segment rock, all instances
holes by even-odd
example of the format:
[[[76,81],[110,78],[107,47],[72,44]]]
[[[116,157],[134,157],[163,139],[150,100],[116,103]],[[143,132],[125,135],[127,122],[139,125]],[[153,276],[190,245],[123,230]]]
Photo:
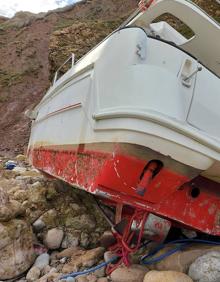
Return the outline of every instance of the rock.
[[[21,154],[20,154],[16,156],[16,160],[19,162],[22,162],[26,160],[26,156]]]
[[[106,251],[104,254],[104,258],[105,262],[107,262],[116,256],[115,253],[114,253],[110,251]]]
[[[57,273],[57,269],[55,268],[51,268],[49,272],[50,273]]]
[[[49,262],[50,258],[49,254],[45,253],[44,253],[39,256],[37,258],[34,264],[34,266],[38,267],[41,270],[47,266],[48,264],[49,266]]]
[[[0,267],[0,279],[4,280],[13,278],[21,274],[27,270],[33,263],[35,257],[32,238],[33,236],[32,230],[30,225],[29,225],[24,221],[15,219],[8,222],[0,223]]]
[[[28,195],[28,198],[26,206],[26,215],[30,223],[32,223],[36,221],[48,208],[49,206],[46,200],[46,187],[42,186],[36,189],[30,189],[27,191]]]
[[[65,264],[67,260],[66,256],[65,258],[64,256],[63,258],[58,261],[62,264]]]
[[[87,277],[85,276],[81,276],[77,277],[77,282],[88,282]]]
[[[144,278],[144,280],[143,282],[180,282],[193,282],[191,278],[185,274],[180,272],[170,271],[149,271]]]
[[[106,267],[103,267],[99,269],[94,272],[94,275],[98,278],[102,278],[106,275],[105,274]]]
[[[26,278],[28,282],[33,282],[37,280],[40,276],[41,272],[39,268],[35,266],[33,266],[28,272]]]
[[[61,275],[61,274],[56,272],[52,272],[52,273],[47,274],[47,282],[50,281],[57,281],[57,280]]]
[[[57,260],[57,255],[59,255],[59,252],[57,251],[53,251],[50,256],[50,259],[53,260]],[[66,256],[63,256],[59,258],[65,257]]]
[[[0,187],[0,207],[3,206],[7,205],[9,202],[9,196],[7,192],[3,190],[4,189]]]
[[[11,179],[16,177],[17,174],[16,173],[14,170],[4,170],[2,173],[2,177],[7,179]]]
[[[39,178],[37,177],[42,178],[43,178],[43,176],[38,170],[34,169],[30,170],[28,170],[24,171],[21,175],[24,177]]]
[[[63,238],[62,244],[62,248],[64,248],[77,247],[79,245],[81,232],[76,230],[71,231],[70,229],[70,231],[66,230],[64,240]]]
[[[48,188],[47,187],[46,199],[49,201],[51,201],[55,199],[58,195],[58,194],[55,187],[51,182]]]
[[[59,259],[66,257],[69,258],[72,256],[73,256],[74,252],[79,250],[80,249],[75,247],[71,247],[69,248],[68,248],[64,250],[57,254],[56,253],[56,258]]]
[[[87,248],[89,246],[90,242],[90,238],[89,234],[85,232],[81,232],[80,239],[80,245],[85,248]]]
[[[220,251],[220,246],[200,245],[196,245],[188,248],[178,252],[164,259],[158,263],[151,266],[150,265],[150,269],[163,271],[167,270],[171,270],[179,272],[188,273],[189,268],[192,263],[199,257],[209,252],[210,251]],[[167,252],[171,248],[164,248],[163,251],[159,252],[158,255],[161,255]]]
[[[94,219],[91,215],[87,214],[83,214],[75,217],[67,217],[66,219],[65,226],[68,227],[75,228],[77,230],[82,230],[91,231],[95,229],[96,225],[96,223]]]
[[[98,278],[97,282],[108,282],[108,279],[105,277],[101,278]]]
[[[66,282],[75,282],[76,281],[75,278],[71,277],[68,277],[66,280]]]
[[[88,282],[96,282],[97,280],[97,279],[96,275],[92,274],[88,274],[90,275],[86,275],[88,276],[86,277]]]
[[[111,231],[105,231],[101,237],[100,240],[101,247],[102,246],[107,249],[109,247],[115,243],[116,241],[116,240]]]
[[[212,251],[196,259],[191,265],[189,269],[188,275],[195,281],[198,282],[216,282],[220,281],[220,252]]]
[[[17,175],[21,175],[27,171],[27,169],[26,168],[17,166],[17,168],[16,166],[13,170]]]
[[[133,265],[127,268],[125,267],[120,267],[115,270],[111,273],[110,277],[113,282],[128,282],[126,281],[133,282],[142,282],[148,270],[146,267],[138,265]],[[162,279],[161,281],[163,281]]]
[[[60,274],[61,273],[52,272],[54,273],[49,273],[43,276],[38,280],[36,281],[39,282],[50,282],[55,281],[53,282],[57,281],[61,281],[59,280]]]
[[[97,263],[103,255],[104,253],[104,249],[100,247],[98,248],[86,251],[82,250],[75,251],[71,258],[70,262],[64,266],[62,271],[65,273],[76,271],[80,268],[83,267],[90,267]]]
[[[8,221],[16,217],[24,212],[24,211],[20,203],[14,200],[10,200],[9,197],[8,193],[6,192],[0,187],[0,221]]]
[[[51,209],[49,210],[44,213],[43,214],[39,219],[40,220],[44,223],[45,226],[49,229],[56,228],[54,227],[58,226],[58,215],[56,210],[55,209]]]
[[[216,17],[220,17],[220,10],[216,10],[215,15]],[[220,5],[220,1],[219,0],[215,0],[219,3]]]
[[[51,269],[52,269],[49,265],[44,266],[43,269],[41,270],[41,274],[45,275],[46,274],[50,273]],[[57,272],[55,271],[55,272]],[[55,269],[56,270],[56,269]]]
[[[27,200],[28,200],[28,195],[27,191],[23,190],[18,190],[14,193],[13,198],[13,199],[19,201],[21,203],[22,203]]]
[[[42,185],[40,181],[38,181],[34,182],[32,185],[31,183],[31,188],[35,189],[39,189],[37,188],[42,187]]]
[[[14,200],[10,200],[7,204],[3,205],[0,205],[0,221],[8,221],[15,218],[20,215],[24,214],[25,212],[22,206],[19,202]]]
[[[63,230],[56,228],[54,228],[48,231],[44,240],[44,243],[49,249],[54,250],[59,248],[62,242],[64,234]]]
[[[40,232],[46,225],[45,224],[41,219],[36,220],[33,224],[33,228],[36,233]]]

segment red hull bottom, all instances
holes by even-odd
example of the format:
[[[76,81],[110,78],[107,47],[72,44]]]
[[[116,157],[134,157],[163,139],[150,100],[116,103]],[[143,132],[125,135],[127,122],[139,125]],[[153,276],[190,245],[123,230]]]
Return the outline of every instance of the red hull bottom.
[[[33,165],[40,170],[59,179],[63,180],[73,186],[83,189],[88,192],[103,198],[108,202],[115,202],[121,204],[130,206],[143,211],[150,212],[170,220],[174,223],[209,234],[216,235],[220,235],[220,184],[199,176],[192,178],[181,165],[165,160],[164,165],[157,174],[152,176],[147,184],[145,193],[139,194],[138,188],[145,171],[147,163],[152,160],[150,153],[144,154],[145,148],[138,149],[134,149],[136,145],[111,144],[106,150],[96,144],[92,145],[79,145],[76,149],[72,146],[67,146],[62,148],[56,147],[40,148],[29,151],[29,155],[32,160]],[[131,146],[132,150],[127,150],[125,146]]]

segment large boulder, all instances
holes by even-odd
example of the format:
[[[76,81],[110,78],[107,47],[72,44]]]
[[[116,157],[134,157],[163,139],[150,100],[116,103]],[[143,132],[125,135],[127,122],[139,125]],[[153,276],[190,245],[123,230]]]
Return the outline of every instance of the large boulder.
[[[214,251],[212,251],[196,259],[191,265],[189,269],[189,276],[196,282],[216,282],[220,281],[220,252]]]
[[[185,274],[180,272],[170,271],[151,271],[146,274],[146,275],[143,282],[193,282],[193,281],[190,277]]]
[[[13,278],[21,274],[29,268],[33,263],[35,256],[33,246],[33,235],[31,227],[25,222],[22,220],[15,219],[8,222],[0,223],[0,239],[1,237],[0,244],[0,280],[4,280]]]

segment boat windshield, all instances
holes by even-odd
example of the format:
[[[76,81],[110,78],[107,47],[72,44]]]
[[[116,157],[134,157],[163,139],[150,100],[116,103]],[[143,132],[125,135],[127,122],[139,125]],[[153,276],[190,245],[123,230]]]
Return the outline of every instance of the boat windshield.
[[[140,13],[127,24],[129,26],[137,26],[143,28],[148,35],[171,42],[190,54],[203,64],[218,76],[220,76],[220,25],[213,19],[206,14],[201,8],[189,1],[183,0],[158,0],[146,11]],[[215,44],[210,44],[211,41]]]

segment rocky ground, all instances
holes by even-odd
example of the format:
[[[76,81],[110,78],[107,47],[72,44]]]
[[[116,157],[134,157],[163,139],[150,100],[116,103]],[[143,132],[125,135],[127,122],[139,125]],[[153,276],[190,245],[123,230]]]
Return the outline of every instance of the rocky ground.
[[[13,170],[7,170],[4,165],[9,159],[0,157],[0,277],[0,281],[39,282],[61,281],[92,282],[144,282],[188,282],[192,281],[203,282],[220,282],[220,246],[207,246],[193,245],[168,257],[161,261],[147,267],[139,264],[139,259],[142,254],[148,253],[150,246],[143,248],[131,258],[132,264],[128,269],[122,265],[108,276],[104,267],[90,274],[73,278],[62,279],[62,276],[72,272],[81,271],[96,266],[112,257],[111,253],[105,248],[112,237],[109,226],[100,212],[92,196],[69,186],[57,180],[47,180],[40,172],[28,165],[25,156],[19,155],[15,158],[16,166]],[[163,249],[160,254],[164,253],[171,247]]]

